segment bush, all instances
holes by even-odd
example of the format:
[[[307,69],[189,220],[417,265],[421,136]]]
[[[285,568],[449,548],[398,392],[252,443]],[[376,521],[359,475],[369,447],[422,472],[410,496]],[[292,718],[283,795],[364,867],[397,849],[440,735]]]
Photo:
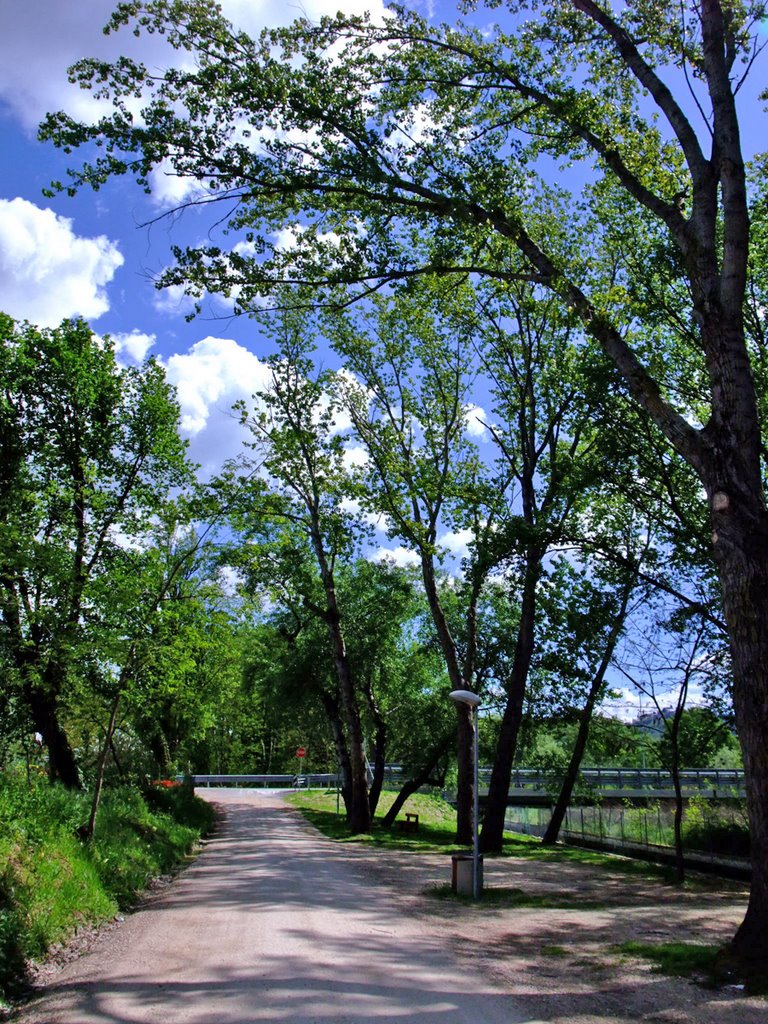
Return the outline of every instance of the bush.
[[[723,856],[733,856],[748,857],[750,853],[750,836],[743,801],[736,799],[732,800],[710,801],[699,798],[691,798],[686,809],[683,832],[684,844],[689,849],[700,850]]]

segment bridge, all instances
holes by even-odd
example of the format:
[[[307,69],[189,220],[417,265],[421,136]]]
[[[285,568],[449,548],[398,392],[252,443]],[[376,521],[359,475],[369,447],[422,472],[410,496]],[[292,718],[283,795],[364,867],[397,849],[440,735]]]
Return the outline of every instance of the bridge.
[[[579,795],[598,798],[628,800],[673,799],[675,795],[671,774],[661,769],[625,768],[596,768],[581,770],[579,778]],[[239,786],[249,788],[265,787],[282,789],[301,788],[335,788],[339,782],[336,773],[307,773],[298,775],[286,774],[192,774],[191,779],[194,786]],[[703,769],[680,772],[683,797],[700,796],[709,799],[742,796],[744,792],[744,772],[730,769]],[[550,805],[561,784],[561,776],[556,772],[527,768],[519,768],[512,771],[508,804],[512,806]],[[397,789],[405,776],[401,765],[387,765],[385,771],[385,786]],[[481,794],[487,791],[491,773],[491,768],[480,768]]]

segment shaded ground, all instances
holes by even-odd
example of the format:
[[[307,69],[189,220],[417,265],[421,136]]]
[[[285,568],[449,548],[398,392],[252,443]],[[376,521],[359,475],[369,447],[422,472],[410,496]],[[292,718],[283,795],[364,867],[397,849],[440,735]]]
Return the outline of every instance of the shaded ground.
[[[486,861],[486,885],[521,891],[523,902],[539,899],[545,906],[481,907],[438,898],[430,891],[450,880],[450,859],[436,855],[394,854],[355,844],[335,844],[322,838],[277,797],[248,791],[205,791],[223,807],[228,823],[192,866],[141,911],[95,940],[89,953],[47,977],[42,997],[14,1018],[21,1024],[231,1024],[275,1020],[309,1024],[362,1024],[363,1020],[503,1024],[623,1024],[634,1021],[698,1024],[766,1024],[768,1003],[732,990],[707,990],[689,982],[661,977],[639,962],[623,959],[611,949],[626,940],[725,942],[743,915],[746,898],[744,890],[683,892],[649,881],[583,865],[509,859]]]

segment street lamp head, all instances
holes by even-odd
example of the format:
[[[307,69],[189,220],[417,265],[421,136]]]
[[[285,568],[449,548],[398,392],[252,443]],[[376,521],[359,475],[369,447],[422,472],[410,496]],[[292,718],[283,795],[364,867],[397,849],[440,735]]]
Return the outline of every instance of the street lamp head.
[[[458,703],[462,703],[470,707],[477,707],[481,702],[481,698],[475,693],[469,690],[461,689],[449,692],[449,697]]]

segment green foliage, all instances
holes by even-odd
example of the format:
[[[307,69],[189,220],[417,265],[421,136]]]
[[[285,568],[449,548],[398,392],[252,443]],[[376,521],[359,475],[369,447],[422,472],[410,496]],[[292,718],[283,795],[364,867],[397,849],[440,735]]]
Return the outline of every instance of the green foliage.
[[[750,834],[744,801],[739,799],[709,800],[701,798],[691,798],[687,803],[683,824],[683,835],[686,848],[702,850],[723,856],[750,857]]]

